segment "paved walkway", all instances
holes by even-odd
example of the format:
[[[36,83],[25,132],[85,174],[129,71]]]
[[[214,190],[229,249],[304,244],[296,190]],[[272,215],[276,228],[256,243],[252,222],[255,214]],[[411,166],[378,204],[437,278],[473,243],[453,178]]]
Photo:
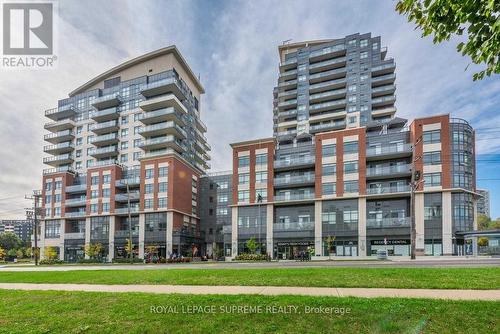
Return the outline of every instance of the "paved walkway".
[[[0,283],[0,289],[71,291],[102,292],[116,292],[120,293],[129,292],[135,292],[165,294],[177,293],[182,294],[198,294],[202,295],[211,294],[236,295],[246,294],[269,295],[301,295],[305,296],[362,297],[370,298],[377,297],[431,298],[436,299],[467,300],[489,300],[500,301],[500,290],[462,290],[440,289],[399,289],[377,288],[332,288],[310,287],[280,287],[264,286],[260,287],[252,286],[200,286],[178,285],[104,285],[82,284],[38,284],[16,283]]]

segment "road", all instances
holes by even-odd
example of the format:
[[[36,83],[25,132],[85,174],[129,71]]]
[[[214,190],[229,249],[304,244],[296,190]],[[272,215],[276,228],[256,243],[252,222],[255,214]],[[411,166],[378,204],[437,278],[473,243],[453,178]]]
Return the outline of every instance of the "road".
[[[122,264],[118,265],[109,264],[103,265],[65,265],[43,266],[36,267],[33,265],[0,265],[0,272],[7,271],[61,271],[84,270],[148,270],[171,269],[236,269],[279,268],[307,268],[316,267],[320,268],[339,267],[385,268],[404,267],[500,267],[500,258],[468,258],[448,257],[446,258],[424,258],[415,260],[411,260],[403,258],[393,259],[387,261],[367,260],[351,260],[316,261],[306,262],[291,261],[247,263],[235,262],[204,262],[181,264],[159,264],[145,265],[141,264],[127,265]]]

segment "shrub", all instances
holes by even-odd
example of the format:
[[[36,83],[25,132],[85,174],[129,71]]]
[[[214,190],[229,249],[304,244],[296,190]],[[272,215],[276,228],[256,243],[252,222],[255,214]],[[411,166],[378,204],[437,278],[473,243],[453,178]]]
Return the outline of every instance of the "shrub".
[[[44,259],[39,262],[42,265],[51,265],[60,264],[64,264],[64,262],[63,260],[55,259]]]
[[[240,261],[269,261],[270,259],[268,255],[264,254],[249,254],[243,253],[245,254],[240,254],[235,257],[235,260]]]
[[[87,259],[83,258],[78,260],[78,263],[83,264],[88,264],[103,263],[105,262],[104,259]]]
[[[131,258],[133,259],[127,258],[114,258],[112,262],[115,263],[144,263],[144,260],[139,258]]]
[[[170,258],[165,261],[168,263],[189,263],[191,260],[191,258],[187,257],[183,258],[178,258],[172,259]]]

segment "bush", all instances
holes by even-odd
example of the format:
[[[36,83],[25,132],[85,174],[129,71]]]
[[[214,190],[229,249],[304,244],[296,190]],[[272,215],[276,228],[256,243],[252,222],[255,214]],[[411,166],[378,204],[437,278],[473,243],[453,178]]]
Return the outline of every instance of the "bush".
[[[103,259],[85,259],[83,258],[78,260],[78,263],[83,264],[98,264],[103,263],[106,261]]]
[[[127,258],[114,258],[112,262],[115,263],[144,263],[144,260],[139,258],[131,258],[133,259]]]
[[[240,254],[236,256],[234,260],[241,261],[270,261],[270,259],[268,255],[264,254],[249,254],[243,253],[245,254]]]
[[[60,264],[64,264],[64,262],[63,260],[55,259],[44,259],[39,262],[40,265],[51,265]]]
[[[179,258],[171,259],[172,258],[167,259],[166,263],[187,263],[191,262],[191,258],[187,257],[183,258]]]

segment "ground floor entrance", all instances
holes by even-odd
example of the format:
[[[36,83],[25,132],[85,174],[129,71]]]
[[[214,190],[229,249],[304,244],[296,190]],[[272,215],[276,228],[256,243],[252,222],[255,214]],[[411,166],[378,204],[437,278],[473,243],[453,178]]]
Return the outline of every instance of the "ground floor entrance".
[[[274,251],[274,258],[280,260],[309,260],[311,255],[314,255],[314,241],[288,241],[286,242],[277,242]]]
[[[395,239],[386,238],[382,239],[370,240],[370,248],[368,254],[371,255],[377,255],[377,250],[386,250],[389,256],[410,256],[410,246],[411,244],[410,239]]]

